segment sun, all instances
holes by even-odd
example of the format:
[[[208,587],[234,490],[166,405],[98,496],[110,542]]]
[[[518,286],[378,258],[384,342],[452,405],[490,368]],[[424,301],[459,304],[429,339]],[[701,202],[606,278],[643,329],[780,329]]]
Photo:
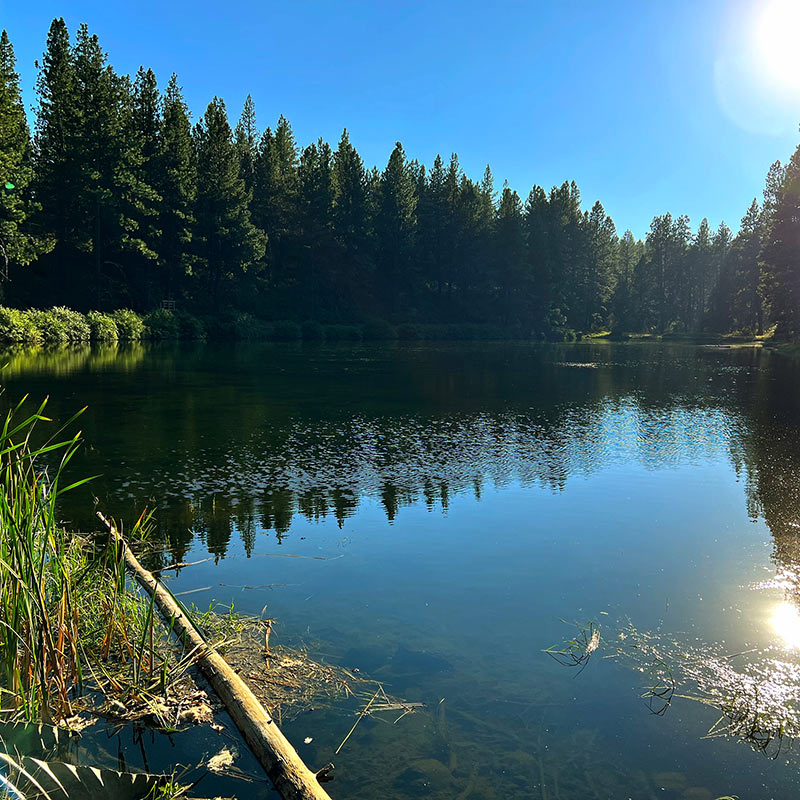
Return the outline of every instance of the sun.
[[[800,0],[769,0],[757,19],[756,28],[756,40],[758,55],[767,78],[774,85],[789,88],[800,88]]]

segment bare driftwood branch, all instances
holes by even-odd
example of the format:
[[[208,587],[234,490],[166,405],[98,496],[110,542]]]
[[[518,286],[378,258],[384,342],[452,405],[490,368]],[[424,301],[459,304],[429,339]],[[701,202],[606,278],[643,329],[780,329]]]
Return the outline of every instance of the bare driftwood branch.
[[[121,549],[128,569],[153,599],[160,612],[181,640],[185,649],[196,653],[198,665],[220,698],[254,754],[262,765],[273,784],[284,800],[332,800],[320,785],[317,775],[308,768],[267,711],[247,685],[218,653],[205,641],[171,594],[150,572],[143,568],[114,525],[98,512],[98,516]],[[330,764],[321,770],[320,780],[329,779]]]

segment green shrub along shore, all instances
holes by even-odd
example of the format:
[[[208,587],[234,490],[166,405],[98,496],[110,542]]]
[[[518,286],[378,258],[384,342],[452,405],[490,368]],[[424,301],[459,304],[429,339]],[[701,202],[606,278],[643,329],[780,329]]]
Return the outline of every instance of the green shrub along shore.
[[[90,311],[86,315],[60,305],[47,310],[32,309],[24,310],[0,306],[0,344],[68,344],[90,342],[193,340],[239,340],[333,342],[383,341],[395,340],[410,341],[476,341],[526,339],[531,338],[519,330],[484,324],[426,324],[406,323],[394,326],[382,320],[371,320],[358,324],[322,324],[316,321],[295,322],[290,320],[264,321],[244,312],[232,312],[214,317],[200,318],[182,311],[158,309],[142,315],[129,309],[119,309],[109,313]],[[576,338],[576,334],[570,331],[562,337],[568,340]]]
[[[535,335],[517,328],[478,323],[427,324],[405,323],[394,325],[377,318],[357,324],[325,324],[311,320],[300,323],[290,320],[265,321],[245,312],[233,311],[212,317],[197,317],[183,311],[157,309],[142,315],[129,309],[119,309],[109,313],[90,310],[86,315],[60,305],[47,310],[34,309],[24,310],[0,306],[0,344],[21,344],[30,345],[130,341],[194,341],[215,340],[219,341],[338,342],[383,341],[498,341],[542,339],[542,335]],[[569,342],[581,339],[644,339],[699,342],[765,342],[775,334],[774,326],[762,337],[709,334],[622,335],[606,331],[586,335],[572,330],[554,330],[548,340]]]

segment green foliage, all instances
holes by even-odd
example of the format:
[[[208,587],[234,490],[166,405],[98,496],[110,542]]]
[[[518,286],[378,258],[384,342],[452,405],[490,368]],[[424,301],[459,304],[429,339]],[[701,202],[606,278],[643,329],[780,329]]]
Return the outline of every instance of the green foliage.
[[[29,312],[32,321],[39,331],[44,342],[61,344],[85,342],[91,339],[91,330],[86,318],[80,313],[65,307],[55,307],[48,310],[33,310]]]
[[[89,325],[91,334],[91,339],[97,341],[109,342],[116,341],[119,337],[117,325],[114,319],[111,315],[95,311],[90,311],[87,315],[87,321]]]
[[[170,79],[163,101],[163,114],[160,124],[160,148],[157,158],[158,167],[155,186],[162,198],[158,208],[158,226],[161,236],[158,248],[160,273],[163,277],[161,288],[164,297],[170,297],[183,291],[195,261],[192,247],[195,224],[195,205],[197,186],[197,179],[189,113],[174,73]]]
[[[424,329],[419,325],[409,323],[404,323],[397,327],[397,338],[404,341],[416,341],[424,338]]]
[[[352,342],[361,340],[362,331],[360,327],[353,325],[348,325],[339,324],[335,325],[326,325],[324,329],[325,331],[325,340],[335,342],[347,341]]]
[[[325,337],[324,328],[319,322],[313,321],[305,321],[302,325],[301,331],[302,339],[305,341],[322,341]]]
[[[375,319],[367,322],[362,325],[362,337],[365,341],[378,340],[390,340],[398,338],[397,330],[390,324],[383,320]]]
[[[24,414],[21,403],[6,415],[0,434],[0,593],[3,599],[0,609],[0,682],[6,711],[28,721],[59,719],[69,715],[71,688],[80,677],[80,643],[77,631],[78,617],[71,585],[80,571],[82,556],[56,522],[56,503],[59,496],[70,489],[62,480],[62,471],[74,455],[78,444],[77,435],[59,445],[35,450],[29,444],[31,435],[38,425],[47,424],[44,402],[33,414]],[[56,458],[55,467],[46,478],[44,456],[50,450]]]
[[[283,320],[273,323],[272,327],[271,338],[277,341],[296,341],[300,339],[302,334],[301,328],[297,323],[290,321]]]
[[[29,264],[41,254],[52,248],[54,243],[51,237],[34,234],[29,219],[41,208],[31,198],[28,188],[33,178],[30,135],[19,85],[19,79],[15,70],[16,58],[7,34],[4,29],[0,35],[0,281],[8,278],[10,266],[24,266]]]
[[[271,327],[252,315],[244,312],[237,312],[230,311],[217,315],[206,317],[203,321],[209,339],[220,340],[256,341],[270,338],[272,331]]]
[[[48,197],[39,222],[57,241],[46,278],[63,299],[77,301],[84,298],[88,287],[94,294],[97,305],[106,304],[122,279],[118,265],[125,263],[134,273],[158,258],[153,246],[159,235],[152,222],[160,197],[148,181],[149,164],[144,132],[136,129],[141,122],[144,87],[139,82],[136,91],[127,76],[119,76],[110,67],[98,40],[84,24],[79,27],[73,48],[63,20],[53,21],[38,80],[39,108],[35,146],[37,172],[36,197]]]
[[[226,289],[256,261],[264,256],[266,240],[264,233],[252,224],[250,214],[251,197],[241,176],[239,160],[223,101],[215,97],[208,107],[203,118],[195,128],[194,136],[197,159],[196,245],[199,256],[197,269],[213,308],[217,309]]]
[[[0,341],[29,344],[39,344],[42,340],[42,335],[35,323],[30,312],[0,306]]]
[[[408,162],[401,143],[397,142],[380,180],[378,191],[378,210],[376,231],[379,242],[379,264],[376,291],[378,298],[390,314],[397,314],[404,305],[415,301],[417,283],[414,278],[416,272],[413,246],[417,227],[417,209],[416,166]]]
[[[150,312],[144,317],[143,321],[145,328],[144,338],[156,340],[171,340],[179,338],[179,324],[175,315],[172,311],[164,309],[157,309]]]
[[[78,450],[79,435],[64,434],[81,411],[59,428],[45,429],[51,422],[45,415],[46,401],[31,413],[23,400],[0,423],[0,657],[0,683],[4,719],[58,724],[92,704],[103,695],[148,704],[159,695],[165,698],[172,683],[187,667],[191,659],[177,660],[165,645],[168,631],[155,625],[154,605],[127,590],[124,556],[114,539],[90,541],[67,531],[59,524],[57,507],[65,493],[86,484],[90,479],[66,480],[66,472]],[[129,539],[146,538],[150,517],[143,513],[128,534]],[[72,782],[69,773],[61,779]],[[43,442],[38,449],[31,443]]]
[[[497,341],[518,338],[511,329],[496,325],[464,323],[456,323],[443,325],[411,323],[403,323],[397,327],[397,338],[406,341]]]
[[[117,326],[119,339],[129,341],[139,341],[144,337],[145,331],[145,326],[141,317],[133,311],[129,309],[119,309],[110,314]]]
[[[197,341],[206,339],[206,332],[205,327],[200,319],[184,311],[175,312],[175,318],[178,324],[178,335],[180,339],[190,341]]]

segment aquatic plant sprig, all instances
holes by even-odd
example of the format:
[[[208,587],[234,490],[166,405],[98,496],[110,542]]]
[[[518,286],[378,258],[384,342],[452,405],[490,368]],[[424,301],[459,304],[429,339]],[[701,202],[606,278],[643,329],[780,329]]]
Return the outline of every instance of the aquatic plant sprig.
[[[585,669],[592,655],[597,651],[600,644],[600,629],[596,622],[590,621],[582,625],[574,623],[578,630],[578,634],[559,645],[553,645],[543,651],[563,666],[578,667],[578,674]]]

